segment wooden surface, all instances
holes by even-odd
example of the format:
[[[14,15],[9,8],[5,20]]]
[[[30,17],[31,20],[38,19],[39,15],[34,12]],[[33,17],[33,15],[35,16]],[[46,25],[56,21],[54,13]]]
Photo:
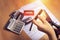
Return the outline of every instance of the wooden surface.
[[[28,37],[24,31],[22,31],[22,35],[25,36],[21,38],[21,36],[19,35],[17,35],[8,31],[4,30],[4,26],[8,20],[9,18],[9,14],[13,11],[20,8],[22,6],[28,3],[32,2],[32,0],[26,1],[28,0],[0,0],[0,40],[23,40],[23,39],[27,40],[25,39],[30,40],[29,35]],[[24,37],[25,37],[25,38],[24,39]]]
[[[4,27],[4,26],[8,20],[9,18],[9,14],[13,11],[20,8],[22,6],[26,4],[34,1],[35,0],[28,0],[30,1],[24,0],[0,0],[0,40],[24,40],[19,36],[21,35],[17,35],[7,31],[3,29]],[[54,12],[53,13],[60,22],[60,4],[59,6],[60,0],[48,0],[44,1],[42,0],[42,2],[52,11],[50,12]],[[28,37],[24,31],[22,31],[22,35],[25,35],[23,38],[26,40],[26,39],[30,40],[31,40],[29,37],[29,35]],[[24,37],[26,36],[26,38]],[[44,36],[43,38],[45,38]]]

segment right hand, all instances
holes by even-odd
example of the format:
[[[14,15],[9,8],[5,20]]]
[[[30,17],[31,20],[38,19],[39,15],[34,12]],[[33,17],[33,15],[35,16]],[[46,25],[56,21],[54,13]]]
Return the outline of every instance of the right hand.
[[[50,24],[48,23],[46,19],[45,20],[43,16],[42,18],[39,14],[38,17],[39,21],[38,21],[34,19],[33,18],[33,22],[38,28],[38,29],[46,33],[50,33],[51,32],[52,34],[52,30],[54,33],[54,30]],[[41,23],[38,22],[41,21]]]

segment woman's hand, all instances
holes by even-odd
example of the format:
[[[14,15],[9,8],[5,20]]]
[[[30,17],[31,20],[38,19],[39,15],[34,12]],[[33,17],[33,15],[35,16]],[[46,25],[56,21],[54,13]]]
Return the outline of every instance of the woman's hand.
[[[50,39],[51,40],[57,40],[54,30],[51,25],[47,22],[45,18],[40,16],[39,14],[38,17],[39,21],[38,21],[35,19],[33,19],[33,23],[38,27],[38,30],[40,30],[48,34],[48,35]]]
[[[39,15],[38,16],[39,21],[38,21],[34,19],[33,18],[33,22],[38,28],[38,29],[44,32],[49,32],[54,29],[52,27],[46,20],[47,19],[45,19]],[[39,22],[40,21],[42,22]]]

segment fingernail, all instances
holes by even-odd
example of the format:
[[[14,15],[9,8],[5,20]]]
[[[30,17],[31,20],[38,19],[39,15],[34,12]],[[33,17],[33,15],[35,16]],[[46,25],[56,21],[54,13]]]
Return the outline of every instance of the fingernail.
[[[40,17],[40,15],[37,16]]]

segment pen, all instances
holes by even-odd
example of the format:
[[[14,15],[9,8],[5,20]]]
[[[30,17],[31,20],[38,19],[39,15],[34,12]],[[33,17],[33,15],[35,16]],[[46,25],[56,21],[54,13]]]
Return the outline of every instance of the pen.
[[[41,9],[37,15],[36,15],[34,19],[37,19],[38,15],[40,15],[40,12],[41,14],[43,10]],[[31,26],[29,30],[30,32],[31,30],[33,25],[33,21],[31,24]]]

